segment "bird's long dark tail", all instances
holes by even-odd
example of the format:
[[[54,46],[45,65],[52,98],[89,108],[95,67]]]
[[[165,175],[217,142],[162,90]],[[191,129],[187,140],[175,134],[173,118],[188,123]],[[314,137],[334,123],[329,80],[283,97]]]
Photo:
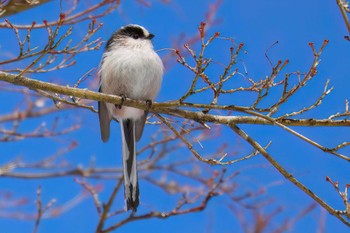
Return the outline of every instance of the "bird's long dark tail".
[[[122,156],[123,160],[124,182],[124,195],[127,207],[127,211],[131,209],[135,213],[139,204],[139,192],[137,172],[136,150],[135,129],[135,121],[131,119],[125,119],[121,121],[122,141]]]

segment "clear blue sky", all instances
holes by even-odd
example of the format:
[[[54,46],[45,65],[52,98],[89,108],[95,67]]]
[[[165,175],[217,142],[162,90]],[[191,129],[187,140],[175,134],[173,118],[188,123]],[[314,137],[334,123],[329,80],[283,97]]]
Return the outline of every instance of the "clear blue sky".
[[[313,41],[318,49],[326,38],[329,42],[321,58],[317,77],[286,105],[284,111],[298,110],[313,103],[322,91],[325,81],[331,79],[330,86],[334,86],[334,90],[318,109],[304,115],[305,118],[322,118],[344,110],[344,100],[349,97],[349,66],[350,43],[343,38],[347,31],[335,1],[299,0],[292,1],[278,0],[257,1],[237,0],[223,0],[215,17],[215,24],[211,26],[209,33],[220,32],[223,37],[233,37],[236,43],[244,42],[246,54],[241,56],[248,70],[247,77],[257,80],[271,73],[271,68],[263,53],[276,41],[280,42],[269,51],[270,58],[274,63],[279,59],[289,59],[290,63],[283,73],[299,70],[305,72],[311,64],[313,56],[308,44]],[[342,186],[350,182],[350,171],[348,163],[323,153],[281,130],[273,127],[244,125],[242,128],[264,145],[272,139],[273,144],[269,151],[281,164],[331,205],[337,208],[343,208],[342,203],[333,189],[325,180],[325,175],[339,181]],[[210,4],[215,1],[199,0],[178,0],[165,4],[160,1],[152,1],[152,8],[144,7],[134,1],[122,1],[121,9],[97,21],[105,24],[96,36],[106,41],[113,31],[125,24],[134,23],[143,25],[156,35],[154,45],[156,49],[170,48],[182,32],[188,39],[196,34],[199,23],[204,20]],[[111,166],[120,165],[119,150],[119,126],[114,125],[112,136],[108,144],[104,144],[100,141],[97,115],[84,110],[77,112],[64,112],[59,115],[66,122],[76,121],[81,123],[81,130],[57,139],[34,139],[23,142],[1,144],[0,157],[0,165],[18,156],[30,161],[52,153],[75,138],[79,143],[78,148],[69,153],[69,161],[78,164],[88,164],[91,156],[95,156],[98,164]],[[282,222],[285,217],[294,216],[311,203],[311,199],[288,182],[260,157],[228,167],[229,172],[244,170],[237,180],[244,191],[267,187],[266,196],[273,198],[274,203],[270,209],[266,208],[267,213],[277,206],[282,206],[285,210],[277,219]],[[151,220],[135,222],[124,226],[120,232],[242,232],[236,217],[229,212],[225,198],[218,198],[213,200],[205,212],[185,215],[164,220]],[[51,180],[26,180],[0,179],[0,191],[9,191],[18,197],[26,196],[34,200],[36,187],[42,184],[44,202],[56,196],[59,205],[70,199],[82,189],[71,177]],[[92,232],[96,225],[97,216],[90,197],[71,210],[56,218],[44,219],[38,232]],[[189,74],[183,67],[174,63],[166,72],[162,89],[157,100],[164,101],[178,98],[186,91],[191,81]],[[77,65],[72,68],[56,72],[53,77],[48,74],[34,77],[43,80],[58,80],[63,84],[72,84],[88,70],[98,65],[102,51],[94,51],[77,57]],[[345,232],[349,229],[338,220],[317,207],[312,213],[295,225],[289,232],[315,232],[321,217],[325,213],[325,232]],[[305,128],[297,127],[298,131],[326,146],[332,147],[344,141],[350,141],[349,129]],[[55,1],[8,19],[16,23],[56,19],[58,14],[58,1]],[[215,144],[223,141],[229,143],[228,149],[244,154],[249,153],[251,149],[229,130],[223,130],[223,137],[206,145],[208,151],[214,150]],[[34,221],[22,221],[0,218],[1,233],[31,232]],[[9,30],[0,30],[0,54],[17,45],[15,41],[6,38],[14,33]],[[153,189],[146,183],[141,183],[142,200],[147,200],[151,203],[158,199],[157,190]],[[215,56],[224,62],[227,57],[227,43],[218,43],[217,48],[210,50],[207,56]],[[242,105],[251,103],[252,98],[235,94],[229,101],[233,104]],[[72,38],[79,40],[86,30],[86,23],[74,28]],[[104,201],[114,185],[113,181],[101,182],[105,185]],[[10,101],[0,106],[1,115],[14,107]],[[168,200],[165,194],[158,200],[166,210]],[[36,211],[33,203],[22,210],[30,212]],[[144,135],[140,145],[150,143]],[[163,50],[160,54],[163,58],[169,53]],[[6,98],[7,93],[0,93],[0,99]],[[50,119],[38,119],[50,122],[55,116],[50,116]],[[122,196],[118,196],[115,202],[122,202]],[[37,36],[39,41],[45,41],[44,37]],[[146,129],[146,133],[153,133],[152,129]],[[348,148],[342,153],[350,154]],[[192,101],[201,101],[194,97]]]

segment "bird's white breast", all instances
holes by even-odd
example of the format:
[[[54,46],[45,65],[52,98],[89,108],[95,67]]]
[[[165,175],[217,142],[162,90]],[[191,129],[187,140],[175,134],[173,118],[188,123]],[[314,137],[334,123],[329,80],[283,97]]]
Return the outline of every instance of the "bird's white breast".
[[[115,46],[104,54],[99,73],[102,91],[107,94],[124,95],[128,98],[146,100],[154,100],[158,93],[161,85],[163,70],[163,65],[161,59],[154,51],[149,41],[149,45],[145,44],[142,46]],[[135,108],[125,107],[119,110],[115,108],[112,104],[108,104],[109,111],[117,118],[138,118],[143,115],[143,111]]]

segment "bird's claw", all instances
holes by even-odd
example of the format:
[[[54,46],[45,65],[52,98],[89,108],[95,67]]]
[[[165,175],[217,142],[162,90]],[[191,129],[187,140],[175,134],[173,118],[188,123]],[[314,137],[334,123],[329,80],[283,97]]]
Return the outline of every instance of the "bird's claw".
[[[146,104],[149,110],[152,106],[152,100],[148,100],[150,99],[146,100]]]
[[[115,106],[117,109],[121,109],[123,104],[126,99],[126,96],[123,94],[120,95],[121,99],[121,103],[119,104],[115,104]]]

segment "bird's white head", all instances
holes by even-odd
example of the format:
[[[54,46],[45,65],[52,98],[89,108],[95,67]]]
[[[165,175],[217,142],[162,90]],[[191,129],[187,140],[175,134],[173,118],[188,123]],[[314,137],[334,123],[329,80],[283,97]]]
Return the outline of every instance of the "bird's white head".
[[[134,24],[130,24],[123,27],[116,31],[108,41],[106,46],[106,50],[113,49],[113,47],[118,46],[122,46],[130,48],[138,48],[149,47],[153,48],[151,41],[151,39],[155,36],[148,31],[148,30],[143,27],[139,25]]]

